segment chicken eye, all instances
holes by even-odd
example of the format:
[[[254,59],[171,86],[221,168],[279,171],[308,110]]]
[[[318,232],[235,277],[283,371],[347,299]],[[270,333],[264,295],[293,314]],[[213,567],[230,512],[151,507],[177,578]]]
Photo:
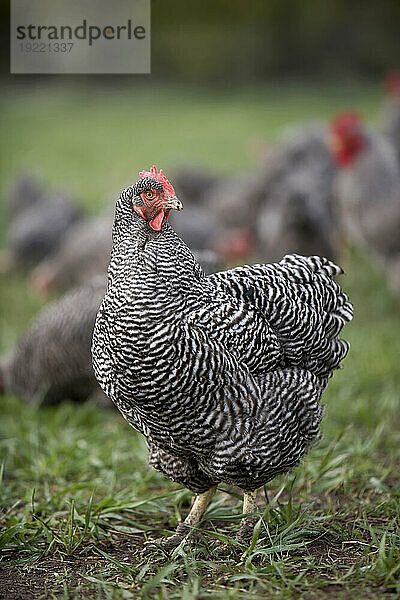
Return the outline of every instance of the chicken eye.
[[[155,192],[153,191],[148,191],[144,194],[147,200],[148,199],[153,199],[155,196]]]

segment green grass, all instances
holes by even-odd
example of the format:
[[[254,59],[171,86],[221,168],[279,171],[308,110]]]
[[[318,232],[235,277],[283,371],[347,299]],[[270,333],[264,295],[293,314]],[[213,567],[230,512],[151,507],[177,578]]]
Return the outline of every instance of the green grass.
[[[386,289],[384,279],[358,254],[347,261],[347,276],[341,280],[355,304],[355,319],[345,330],[352,347],[343,371],[336,373],[325,396],[326,408],[322,441],[294,472],[269,484],[269,505],[261,505],[259,526],[249,548],[236,548],[232,536],[240,521],[240,500],[234,491],[222,486],[207,514],[214,524],[204,523],[204,541],[184,544],[168,557],[159,549],[143,549],[144,539],[171,531],[188,510],[191,495],[146,466],[147,454],[143,440],[114,412],[102,411],[92,403],[44,408],[28,406],[11,397],[2,398],[0,426],[0,456],[4,458],[0,496],[0,551],[0,586],[6,580],[9,595],[25,586],[24,598],[45,596],[69,599],[94,598],[226,599],[299,598],[308,599],[337,598],[397,598],[400,593],[399,480],[400,432],[400,306]],[[264,91],[207,95],[168,90],[115,94],[61,90],[16,97],[6,93],[2,100],[3,144],[8,156],[0,175],[3,188],[13,175],[26,168],[38,169],[48,184],[63,182],[75,191],[83,205],[93,210],[106,201],[108,195],[132,180],[137,170],[156,162],[167,169],[178,161],[197,162],[227,172],[250,166],[247,150],[253,138],[274,138],[283,125],[313,117],[325,118],[351,102],[373,119],[378,108],[377,94],[367,91],[269,89]],[[21,278],[14,276],[1,287],[2,350],[9,348],[40,305]],[[224,536],[236,551],[222,558],[213,553],[215,538]]]

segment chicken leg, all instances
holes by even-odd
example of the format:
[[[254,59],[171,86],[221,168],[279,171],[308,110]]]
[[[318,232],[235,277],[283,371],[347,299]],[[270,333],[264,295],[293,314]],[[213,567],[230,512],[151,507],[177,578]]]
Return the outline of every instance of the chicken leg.
[[[196,496],[190,511],[185,520],[181,523],[178,526],[175,533],[170,537],[166,539],[160,539],[150,542],[151,545],[157,544],[168,550],[172,549],[178,546],[182,541],[201,520],[208,506],[211,499],[216,492],[217,486],[214,486],[207,491]]]
[[[257,509],[257,504],[256,499],[257,491],[243,491],[243,514],[248,516],[243,517],[241,523],[240,527],[235,537],[235,540],[243,544],[249,544],[252,538],[255,525],[257,521],[257,516],[251,513],[255,513]],[[231,544],[224,542],[216,545],[214,552],[219,556],[224,556],[228,554],[232,551]]]
[[[243,542],[248,543],[252,537],[255,525],[257,521],[257,516],[250,514],[256,512],[257,508],[256,495],[257,497],[257,491],[244,491],[243,502],[243,514],[250,516],[243,517],[239,530],[236,536],[236,540]]]

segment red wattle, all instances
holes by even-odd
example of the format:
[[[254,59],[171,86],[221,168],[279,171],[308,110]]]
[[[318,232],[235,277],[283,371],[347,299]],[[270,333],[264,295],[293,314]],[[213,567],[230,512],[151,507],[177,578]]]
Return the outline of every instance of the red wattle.
[[[164,220],[164,211],[160,210],[156,215],[149,223],[153,230],[158,231],[160,231]]]

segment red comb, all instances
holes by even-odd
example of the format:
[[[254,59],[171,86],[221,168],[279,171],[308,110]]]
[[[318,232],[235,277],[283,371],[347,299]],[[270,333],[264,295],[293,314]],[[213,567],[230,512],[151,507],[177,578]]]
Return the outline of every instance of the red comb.
[[[335,160],[340,167],[349,167],[356,160],[366,143],[366,138],[363,129],[363,125],[362,118],[355,112],[340,113],[331,123],[331,131],[334,136],[338,138],[339,144],[337,148],[333,146],[331,149]]]
[[[349,133],[359,129],[362,124],[362,118],[356,113],[354,112],[340,113],[332,122],[331,126],[331,130],[335,133],[341,135],[345,135]]]
[[[169,181],[165,176],[162,169],[160,169],[160,172],[154,164],[149,171],[140,171],[139,175],[141,179],[147,177],[148,177],[162,184],[165,193],[169,196],[176,196],[176,193],[172,185]]]

